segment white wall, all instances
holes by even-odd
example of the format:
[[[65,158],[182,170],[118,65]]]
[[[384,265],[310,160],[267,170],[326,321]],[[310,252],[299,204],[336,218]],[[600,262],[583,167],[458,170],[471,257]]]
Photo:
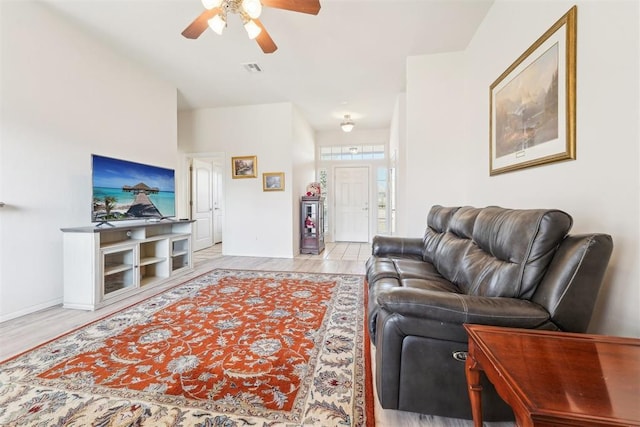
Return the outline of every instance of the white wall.
[[[573,232],[604,232],[613,235],[614,252],[589,332],[640,337],[640,231],[639,76],[640,43],[639,38],[639,7],[636,1],[571,1],[538,2],[530,1],[496,1],[465,52],[412,58],[408,60],[407,118],[408,122],[408,180],[415,189],[409,201],[410,234],[419,235],[423,233],[425,209],[434,203],[483,205],[496,204],[512,208],[551,207],[566,210],[575,218]],[[497,77],[574,4],[578,5],[577,100],[577,160],[542,166],[490,177],[488,173],[489,86]],[[453,113],[459,108],[468,109],[462,116]],[[444,84],[448,88],[438,91],[439,84]]]
[[[318,146],[335,145],[344,145],[381,144],[388,145],[390,131],[388,128],[368,129],[358,129],[356,123],[356,127],[352,132],[346,133],[341,130],[321,131],[316,132],[316,143]]]
[[[428,210],[433,204],[450,205],[469,204],[469,183],[467,165],[471,163],[469,140],[480,143],[484,136],[470,138],[468,119],[468,101],[465,94],[467,66],[466,55],[460,51],[426,56],[410,57],[407,61],[407,142],[405,151],[401,153],[407,174],[405,194],[408,209],[400,214],[406,218],[398,222],[407,224],[406,230],[413,235],[423,235]]]
[[[223,254],[229,255],[282,257],[291,258],[297,251],[297,237],[293,233],[298,220],[291,205],[299,194],[294,194],[307,178],[298,169],[294,175],[295,162],[311,164],[302,152],[309,151],[311,130],[300,116],[294,116],[294,106],[290,103],[280,103],[237,107],[204,109],[182,112],[178,114],[179,140],[180,150],[185,153],[214,152],[224,152],[227,159],[225,178],[225,217]],[[257,156],[258,178],[231,179],[231,156]],[[281,192],[263,192],[262,177],[263,172],[285,172],[285,190]]]
[[[292,153],[293,178],[288,185],[291,187],[292,209],[293,224],[292,235],[293,255],[299,254],[300,250],[300,197],[306,193],[306,188],[309,183],[316,181],[315,177],[316,173],[315,160],[315,134],[313,130],[297,108],[293,108],[293,130]]]
[[[122,58],[37,3],[24,2],[0,2],[0,55],[1,59],[0,88],[0,200],[8,204],[0,210],[0,322],[59,303],[62,299],[62,227],[89,225],[91,208],[90,154],[94,153],[167,167],[175,167],[177,149],[176,92],[174,88]]]
[[[396,172],[396,193],[395,198],[396,208],[396,212],[408,212],[407,206],[409,195],[409,187],[406,181],[406,173],[400,173],[400,171],[406,171],[406,149],[407,131],[406,127],[407,123],[406,107],[407,101],[406,93],[401,93],[397,97],[393,112],[390,128],[389,155],[391,168],[395,168]],[[396,218],[396,229],[394,234],[402,236],[406,236],[408,227],[406,215]]]

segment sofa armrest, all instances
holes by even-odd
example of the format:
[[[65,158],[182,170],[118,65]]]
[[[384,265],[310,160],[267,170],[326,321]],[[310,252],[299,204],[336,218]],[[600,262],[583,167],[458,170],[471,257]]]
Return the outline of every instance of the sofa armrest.
[[[543,327],[548,324],[550,315],[543,307],[530,301],[512,298],[474,296],[449,292],[444,292],[409,288],[397,287],[380,292],[377,299],[379,306],[384,310],[390,313],[400,315],[408,321],[436,321],[450,324],[461,325],[465,323],[473,323],[509,327],[533,329]]]
[[[373,237],[372,246],[372,255],[377,256],[387,256],[392,255],[416,258],[422,259],[423,251],[423,242],[422,238],[414,238],[391,236],[383,236],[377,235]]]

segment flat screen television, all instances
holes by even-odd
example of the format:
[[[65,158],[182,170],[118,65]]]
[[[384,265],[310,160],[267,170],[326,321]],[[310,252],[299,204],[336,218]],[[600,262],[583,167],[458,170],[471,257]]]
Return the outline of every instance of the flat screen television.
[[[92,222],[97,222],[101,224],[108,224],[113,221],[144,219],[151,219],[158,220],[175,216],[175,171],[171,169],[123,160],[92,154]]]

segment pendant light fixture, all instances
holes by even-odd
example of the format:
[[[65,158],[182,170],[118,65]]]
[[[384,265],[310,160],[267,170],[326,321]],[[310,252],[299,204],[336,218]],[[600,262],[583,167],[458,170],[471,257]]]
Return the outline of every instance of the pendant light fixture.
[[[349,114],[345,114],[343,120],[340,125],[342,130],[347,133],[352,131],[355,125]]]

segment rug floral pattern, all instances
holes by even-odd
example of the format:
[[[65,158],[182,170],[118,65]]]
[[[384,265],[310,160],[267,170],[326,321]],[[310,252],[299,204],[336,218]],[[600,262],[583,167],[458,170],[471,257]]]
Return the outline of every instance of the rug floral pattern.
[[[365,394],[364,329],[363,279],[359,276],[216,270],[25,353],[0,365],[0,425],[7,426],[86,426],[275,426],[366,426]]]

